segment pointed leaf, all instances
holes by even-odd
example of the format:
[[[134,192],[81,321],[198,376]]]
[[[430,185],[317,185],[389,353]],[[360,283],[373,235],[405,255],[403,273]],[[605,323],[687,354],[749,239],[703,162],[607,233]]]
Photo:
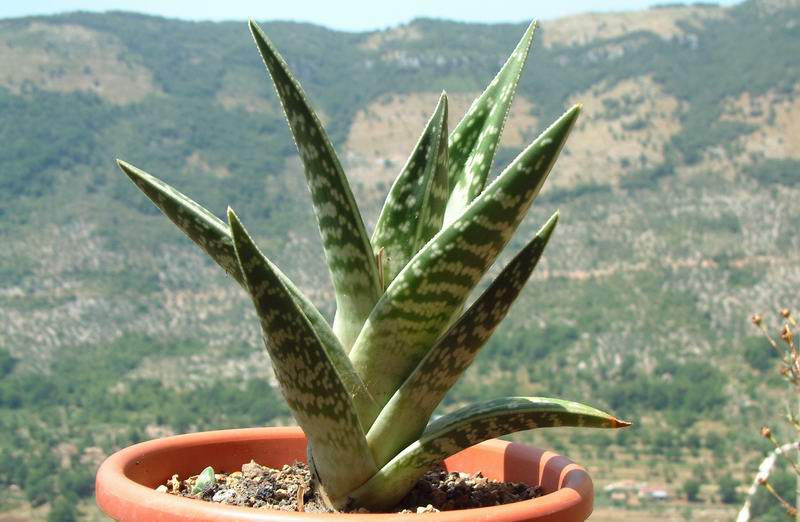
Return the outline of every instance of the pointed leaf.
[[[535,397],[512,397],[474,404],[442,417],[430,425],[419,440],[410,445],[394,458],[366,483],[351,495],[358,505],[374,510],[382,509],[396,504],[413,486],[424,473],[447,457],[483,441],[514,432],[538,428],[565,427],[620,428],[630,424],[601,411],[582,404],[563,400]]]
[[[119,159],[118,164],[125,174],[153,201],[156,206],[242,286],[247,289],[237,261],[229,226],[212,213],[168,184],[149,174]],[[275,266],[267,260],[271,267],[278,275],[289,290],[297,304],[308,319],[327,350],[329,356],[334,363],[364,416],[369,419],[377,409],[376,404],[355,372],[347,356],[326,320],[319,311],[294,283]]]
[[[373,250],[376,255],[383,249],[383,280],[386,287],[416,253],[441,229],[447,197],[447,96],[443,93],[433,114],[402,171],[390,190],[375,228],[372,239]]]
[[[251,21],[250,28],[265,64],[274,83],[300,155],[305,167],[305,172],[323,242],[327,262],[336,294],[337,314],[334,323],[334,330],[345,349],[349,349],[382,291],[379,281],[377,267],[365,227],[350,187],[335,151],[318,117],[310,106],[300,85],[291,73],[286,63],[257,24]]]
[[[362,379],[380,405],[384,405],[416,367],[429,349],[447,327],[474,287],[499,254],[524,216],[547,176],[579,112],[577,105],[567,112],[520,155],[467,209],[455,222],[435,236],[408,264],[387,289],[369,317],[350,354],[350,358]]]
[[[199,246],[232,277],[242,286],[243,281],[234,250],[227,224],[212,213],[168,184],[124,161],[117,160],[118,166],[150,200],[194,242]]]
[[[356,486],[363,483],[375,470],[355,406],[337,370],[304,314],[300,311],[286,287],[256,246],[233,212],[229,210],[229,220],[237,255],[244,278],[261,321],[266,346],[281,390],[296,420],[308,438],[317,472],[332,499],[340,499]]]
[[[368,433],[367,439],[378,467],[384,465],[400,451],[419,438],[435,409],[448,391],[470,365],[480,350],[506,315],[512,304],[520,293],[541,256],[558,221],[558,213],[555,213],[528,244],[503,270],[487,289],[436,343],[383,409]]]
[[[475,197],[481,193],[486,183],[523,68],[531,47],[536,26],[535,20],[529,26],[519,43],[500,71],[479,98],[475,100],[465,116],[452,133],[449,142],[449,188],[450,194],[444,221],[445,225],[452,223]]]

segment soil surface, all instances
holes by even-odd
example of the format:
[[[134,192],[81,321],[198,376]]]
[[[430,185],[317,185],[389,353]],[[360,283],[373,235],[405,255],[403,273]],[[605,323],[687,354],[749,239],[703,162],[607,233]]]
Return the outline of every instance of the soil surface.
[[[215,474],[215,483],[210,483],[201,491],[191,494],[198,477],[194,476],[182,480],[176,475],[156,489],[164,493],[239,506],[274,509],[286,511],[323,512],[329,511],[311,485],[311,476],[307,465],[298,461],[279,470],[263,466],[252,461],[243,465],[240,471]],[[522,483],[500,482],[485,478],[479,473],[473,475],[446,471],[440,468],[435,468],[427,473],[392,511],[404,513],[422,513],[493,506],[531,499],[542,495],[541,487]],[[363,508],[357,512],[366,512]]]

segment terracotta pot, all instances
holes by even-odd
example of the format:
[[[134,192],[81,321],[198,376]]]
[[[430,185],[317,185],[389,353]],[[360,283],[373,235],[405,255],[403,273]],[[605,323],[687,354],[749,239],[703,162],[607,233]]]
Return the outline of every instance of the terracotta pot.
[[[260,428],[207,432],[175,436],[141,443],[122,450],[109,457],[98,470],[96,482],[96,497],[99,507],[114,519],[128,522],[249,521],[284,521],[288,522],[348,519],[360,522],[393,522],[412,519],[434,522],[493,521],[519,521],[560,522],[583,521],[591,514],[593,502],[593,484],[586,471],[566,458],[551,452],[518,444],[495,440],[479,444],[447,459],[444,463],[447,469],[470,473],[481,471],[487,477],[500,480],[541,484],[546,494],[539,498],[501,506],[420,515],[398,514],[375,514],[363,515],[290,513],[261,509],[235,507],[156,492],[154,488],[163,483],[175,472],[184,478],[196,474],[209,464],[217,470],[234,471],[252,459],[261,464],[278,468],[295,460],[304,461],[306,456],[306,440],[300,428]]]

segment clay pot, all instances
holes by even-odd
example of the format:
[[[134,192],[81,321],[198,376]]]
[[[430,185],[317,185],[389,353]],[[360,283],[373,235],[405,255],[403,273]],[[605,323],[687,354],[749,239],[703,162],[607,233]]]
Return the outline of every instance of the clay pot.
[[[209,465],[218,470],[237,470],[252,459],[261,464],[278,468],[295,460],[306,461],[306,439],[298,427],[229,430],[180,435],[137,444],[113,454],[101,465],[96,477],[96,500],[102,510],[116,520],[128,522],[251,521],[271,522],[326,521],[345,519],[360,522],[394,522],[413,519],[429,522],[504,521],[570,522],[586,520],[593,510],[593,484],[586,471],[566,458],[551,452],[519,444],[495,440],[486,442],[463,451],[447,459],[444,463],[446,469],[469,473],[481,472],[488,478],[542,485],[545,492],[543,497],[501,506],[418,515],[402,514],[327,514],[291,513],[262,509],[234,507],[157,492],[153,489],[176,473],[183,478],[196,474]]]

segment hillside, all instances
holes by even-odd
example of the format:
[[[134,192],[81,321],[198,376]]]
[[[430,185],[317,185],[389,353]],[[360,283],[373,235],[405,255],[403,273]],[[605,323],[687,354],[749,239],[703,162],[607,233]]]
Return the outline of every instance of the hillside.
[[[500,264],[558,207],[562,223],[523,297],[444,407],[483,396],[539,394],[593,402],[637,423],[623,436],[556,431],[522,437],[568,451],[591,468],[599,485],[623,477],[666,483],[676,495],[692,470],[715,461],[702,496],[715,510],[715,480],[728,473],[744,481],[761,446],[756,433],[763,420],[780,415],[767,358],[747,321],[748,315],[797,304],[800,153],[800,0],[749,0],[731,8],[676,4],[641,12],[583,15],[541,23],[495,165],[498,171],[571,103],[582,102],[585,110],[546,187]],[[168,222],[113,165],[121,157],[170,182],[220,215],[229,203],[257,235],[264,249],[328,315],[332,315],[332,294],[301,168],[279,105],[244,23],[195,23],[117,12],[0,20],[0,416],[0,484],[21,486],[20,501],[0,500],[0,511],[47,503],[51,493],[71,504],[91,496],[91,475],[101,456],[129,442],[172,432],[288,421],[287,411],[271,387],[271,374],[247,297]],[[306,24],[271,22],[262,24],[298,76],[325,121],[371,228],[392,179],[401,167],[443,88],[450,96],[451,129],[524,32],[524,25],[481,25],[422,19],[384,31],[348,34]],[[732,417],[748,419],[746,425],[729,425]]]

